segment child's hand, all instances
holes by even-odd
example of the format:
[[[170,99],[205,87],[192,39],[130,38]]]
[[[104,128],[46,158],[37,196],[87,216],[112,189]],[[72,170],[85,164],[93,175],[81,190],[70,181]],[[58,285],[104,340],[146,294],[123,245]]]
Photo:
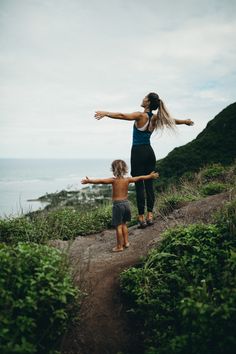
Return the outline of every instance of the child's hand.
[[[187,119],[185,123],[185,124],[189,126],[193,126],[194,124],[194,122],[192,120],[188,119]]]
[[[101,118],[105,117],[107,112],[103,111],[96,111],[94,117],[98,120],[103,119]]]
[[[89,179],[86,175],[86,178],[83,178],[81,181],[82,184],[88,184],[89,183]]]
[[[150,173],[151,178],[154,179],[158,178],[159,177],[159,173],[154,171]]]

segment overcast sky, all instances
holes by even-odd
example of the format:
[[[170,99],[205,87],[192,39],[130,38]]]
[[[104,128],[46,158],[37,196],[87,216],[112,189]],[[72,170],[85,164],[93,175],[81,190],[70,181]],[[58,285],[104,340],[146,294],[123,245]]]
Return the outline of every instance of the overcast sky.
[[[94,110],[104,110],[120,112],[131,112],[141,110],[140,104],[144,96],[151,91],[157,92],[175,118],[191,118],[195,123],[194,127],[178,126],[176,135],[165,131],[162,135],[153,134],[152,142],[157,158],[162,158],[175,147],[182,145],[194,139],[205,127],[208,121],[228,105],[235,102],[236,62],[236,0],[145,0],[0,0],[0,157],[42,158],[46,157],[67,158],[127,158],[130,154],[132,127],[132,122],[105,119],[98,121],[94,119]]]

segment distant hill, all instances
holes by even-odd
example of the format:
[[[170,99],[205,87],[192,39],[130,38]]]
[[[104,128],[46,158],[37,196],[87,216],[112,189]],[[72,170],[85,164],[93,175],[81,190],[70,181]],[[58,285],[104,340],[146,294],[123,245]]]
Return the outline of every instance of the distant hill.
[[[174,181],[179,177],[188,172],[193,172],[199,170],[200,167],[213,163],[220,163],[224,165],[228,165],[236,159],[236,103],[233,103],[220,112],[215,118],[209,121],[205,129],[198,135],[196,139],[185,145],[174,149],[164,158],[157,161],[156,166],[157,171],[160,173],[159,186],[163,186],[167,183]]]

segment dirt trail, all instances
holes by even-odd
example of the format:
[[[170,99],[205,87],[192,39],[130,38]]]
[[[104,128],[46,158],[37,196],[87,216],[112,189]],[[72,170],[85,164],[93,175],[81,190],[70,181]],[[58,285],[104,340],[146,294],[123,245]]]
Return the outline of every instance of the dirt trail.
[[[96,234],[85,237],[78,237],[71,243],[64,241],[57,241],[56,246],[63,249],[68,247],[69,254],[75,273],[76,284],[87,294],[82,303],[80,313],[80,325],[77,327],[72,327],[63,340],[62,349],[62,354],[116,354],[120,353],[131,354],[143,353],[142,345],[137,338],[134,338],[121,303],[119,293],[119,275],[121,271],[139,262],[141,256],[145,256],[152,247],[160,242],[161,238],[160,234],[166,229],[173,226],[181,224],[187,224],[200,221],[205,222],[209,222],[212,213],[230,198],[228,193],[223,193],[217,195],[208,197],[202,200],[190,203],[186,206],[180,209],[176,210],[166,218],[157,217],[155,224],[143,230],[139,230],[136,226],[129,229],[129,233],[130,247],[122,252],[113,254],[111,250],[115,243],[115,230],[109,230]]]

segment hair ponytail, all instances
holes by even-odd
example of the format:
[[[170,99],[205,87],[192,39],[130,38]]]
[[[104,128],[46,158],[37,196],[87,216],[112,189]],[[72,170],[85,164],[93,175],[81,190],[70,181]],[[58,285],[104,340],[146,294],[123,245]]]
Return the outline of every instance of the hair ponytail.
[[[167,110],[165,105],[163,101],[160,98],[159,102],[159,106],[157,114],[157,123],[155,128],[153,129],[161,128],[159,129],[164,129],[164,127],[171,128],[169,129],[174,129],[175,127],[175,121],[171,116]]]
[[[159,97],[156,93],[149,93],[147,96],[149,100],[150,104],[150,110],[154,110],[158,109],[156,116],[153,116],[151,122],[151,130],[161,129],[162,130],[166,127],[171,129],[174,130],[175,128],[175,121],[173,117],[168,112],[164,103]]]

